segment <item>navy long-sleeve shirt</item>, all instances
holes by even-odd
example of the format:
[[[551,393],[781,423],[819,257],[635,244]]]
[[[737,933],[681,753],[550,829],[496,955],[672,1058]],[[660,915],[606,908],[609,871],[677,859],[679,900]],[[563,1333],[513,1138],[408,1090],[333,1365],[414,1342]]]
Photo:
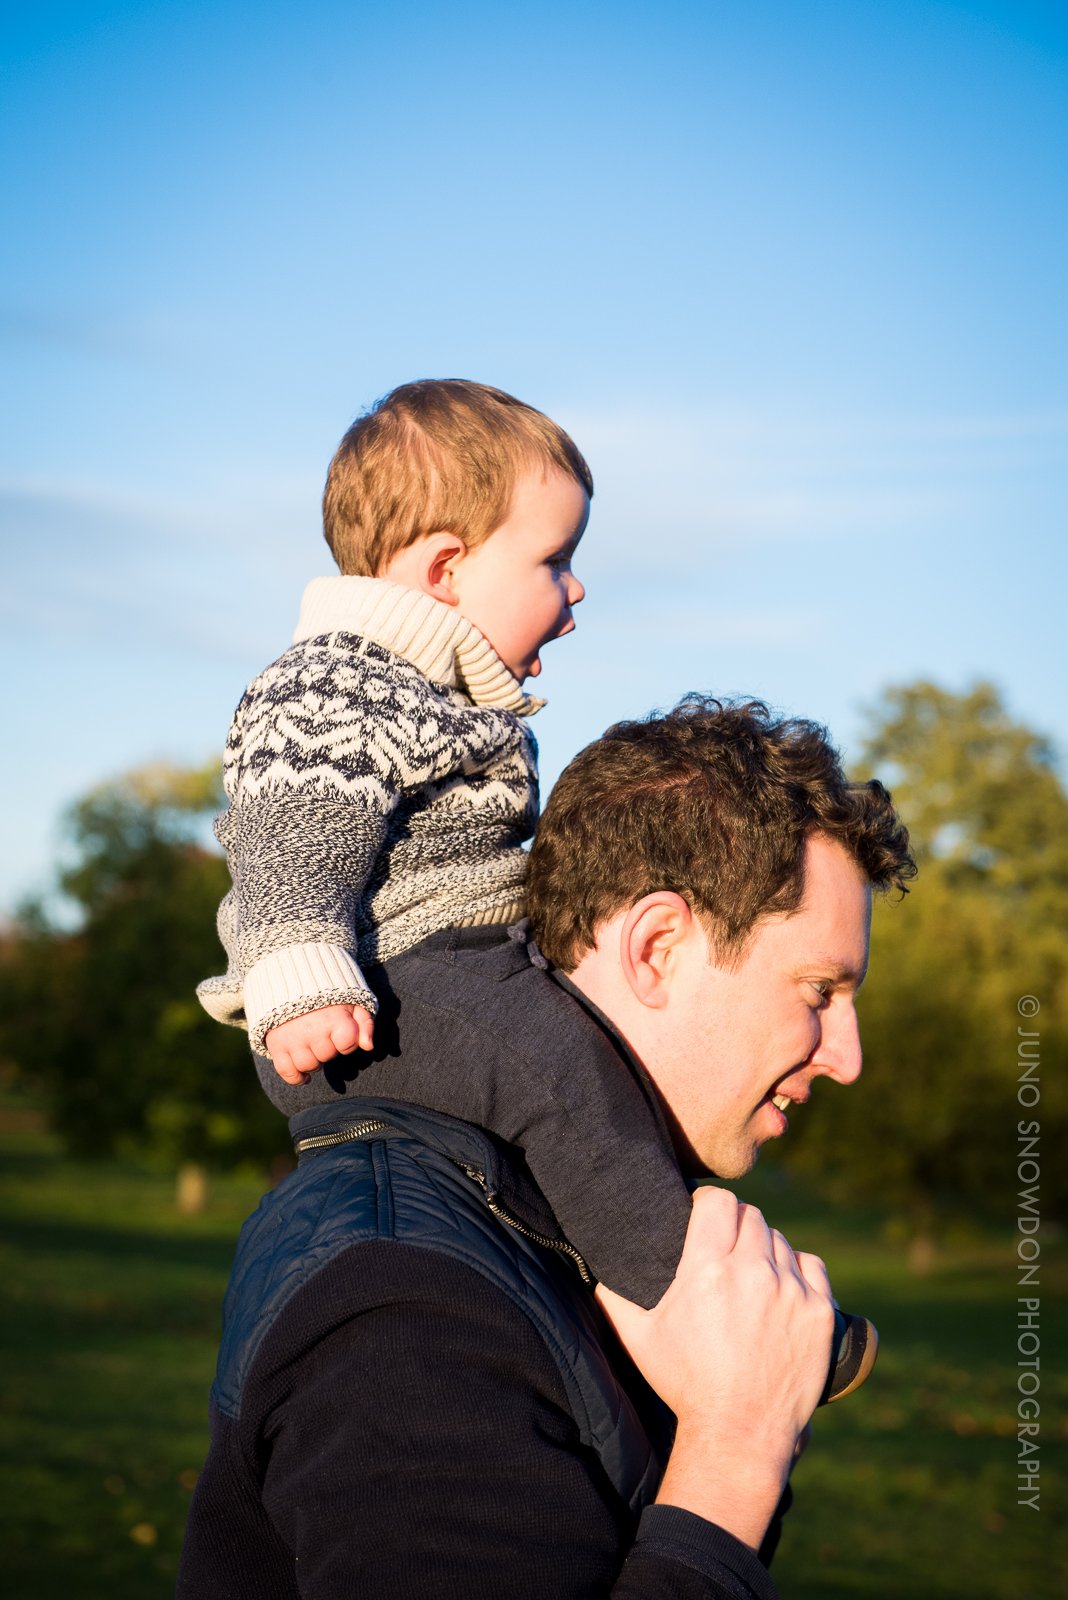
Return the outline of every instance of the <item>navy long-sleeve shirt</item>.
[[[500,1597],[504,1600],[670,1600],[774,1600],[775,1587],[754,1552],[722,1529],[678,1508],[648,1506],[635,1528],[592,1452],[580,1444],[559,1370],[524,1313],[476,1272],[455,1260],[391,1240],[357,1243],[311,1281],[276,1320],[252,1363],[237,1419],[214,1412],[212,1449],[194,1496],[178,1588],[179,1600],[326,1600]]]

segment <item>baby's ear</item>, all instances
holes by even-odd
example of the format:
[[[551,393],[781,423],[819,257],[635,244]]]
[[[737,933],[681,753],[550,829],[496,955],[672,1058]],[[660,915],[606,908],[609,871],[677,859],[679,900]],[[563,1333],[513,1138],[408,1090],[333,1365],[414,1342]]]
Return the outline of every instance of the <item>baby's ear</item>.
[[[452,579],[452,570],[466,553],[467,546],[458,535],[444,531],[436,531],[421,536],[391,557],[378,576],[427,594],[450,605],[458,604],[458,599]]]
[[[466,543],[456,534],[439,532],[424,536],[430,547],[425,556],[427,587],[426,592],[450,605],[457,605],[459,599],[454,580],[454,572],[468,552]]]

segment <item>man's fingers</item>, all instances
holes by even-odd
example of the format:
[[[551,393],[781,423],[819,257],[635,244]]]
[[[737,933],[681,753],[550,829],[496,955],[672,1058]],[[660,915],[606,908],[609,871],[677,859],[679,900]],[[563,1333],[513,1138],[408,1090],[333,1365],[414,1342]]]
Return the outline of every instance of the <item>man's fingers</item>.
[[[688,1250],[693,1258],[706,1251],[715,1256],[725,1256],[733,1249],[738,1240],[741,1215],[747,1208],[740,1205],[732,1192],[714,1185],[703,1185],[694,1193],[683,1258]]]
[[[795,1251],[780,1230],[772,1228],[769,1232],[770,1249],[776,1268],[781,1274],[793,1277],[835,1305],[826,1266],[822,1259],[811,1253]]]
[[[646,1326],[650,1313],[601,1284],[595,1288],[595,1297],[623,1347],[639,1365],[645,1340],[648,1336]]]
[[[733,1438],[742,1415],[781,1451],[785,1470],[798,1435],[813,1410],[826,1377],[832,1314],[826,1271],[818,1257],[796,1254],[783,1234],[769,1228],[758,1207],[739,1203],[731,1191],[704,1185],[694,1196],[693,1212],[677,1274],[658,1305],[647,1312],[601,1286],[596,1296],[626,1350],[654,1389],[676,1413],[681,1426],[709,1437],[719,1429]]]
[[[758,1207],[743,1202],[739,1204],[738,1246],[750,1252],[763,1254],[774,1260],[774,1249],[773,1234],[763,1214]]]
[[[826,1297],[832,1307],[837,1304],[832,1294],[826,1265],[818,1256],[805,1252],[796,1252],[795,1257],[797,1267],[809,1288]]]
[[[801,1281],[801,1277],[793,1249],[779,1229],[769,1229],[769,1247],[776,1270],[780,1275]]]

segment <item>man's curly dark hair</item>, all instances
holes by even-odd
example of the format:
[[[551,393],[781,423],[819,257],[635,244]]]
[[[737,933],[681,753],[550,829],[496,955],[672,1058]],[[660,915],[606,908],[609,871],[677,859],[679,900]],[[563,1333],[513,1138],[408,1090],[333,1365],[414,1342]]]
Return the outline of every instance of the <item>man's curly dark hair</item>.
[[[717,959],[728,964],[740,958],[757,923],[770,914],[796,912],[803,897],[806,840],[816,832],[842,844],[877,891],[901,890],[916,873],[907,832],[881,782],[850,783],[825,728],[805,719],[774,717],[761,700],[719,700],[692,692],[667,714],[616,724],[574,758],[555,785],[537,830],[527,878],[527,906],[534,935],[545,956],[562,971],[571,971],[596,941],[596,928],[649,893],[668,888],[684,897],[704,924]]]

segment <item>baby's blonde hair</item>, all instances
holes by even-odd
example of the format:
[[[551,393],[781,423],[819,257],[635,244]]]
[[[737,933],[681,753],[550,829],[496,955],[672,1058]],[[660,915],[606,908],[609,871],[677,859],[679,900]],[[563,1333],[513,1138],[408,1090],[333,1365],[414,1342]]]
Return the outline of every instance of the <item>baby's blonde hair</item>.
[[[349,428],[331,461],[323,497],[324,536],[343,575],[378,575],[394,556],[424,534],[441,531],[453,532],[475,549],[506,519],[519,476],[532,469],[557,469],[571,476],[592,496],[594,486],[588,465],[569,436],[545,415],[504,392],[469,380],[420,380],[397,387]]]

